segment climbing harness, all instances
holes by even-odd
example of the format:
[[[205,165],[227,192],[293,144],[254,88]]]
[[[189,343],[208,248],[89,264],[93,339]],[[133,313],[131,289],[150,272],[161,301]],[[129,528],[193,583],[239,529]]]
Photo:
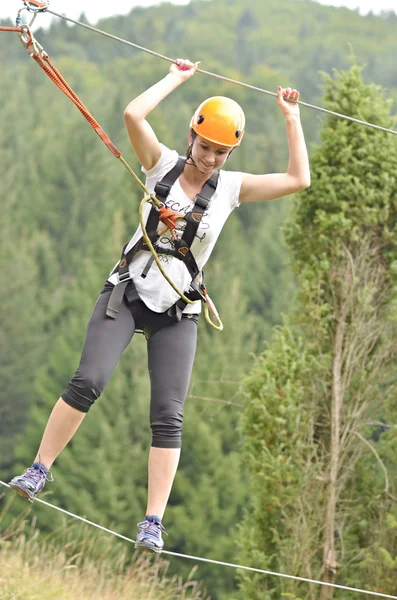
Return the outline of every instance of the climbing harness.
[[[241,565],[195,556],[164,550],[158,553],[190,560],[232,568],[265,575],[323,586],[372,596],[382,598],[386,598],[392,600],[397,600],[397,596],[345,586],[298,576],[291,575],[262,569]],[[37,497],[35,501],[75,519],[94,527],[130,543],[135,544],[134,540],[94,522],[45,501]],[[0,480],[0,484],[6,488],[11,488],[8,484]]]
[[[212,197],[216,189],[220,171],[215,171],[204,185],[200,193],[196,196],[192,210],[184,217],[187,222],[183,234],[179,240],[173,235],[173,248],[163,248],[158,243],[160,236],[164,231],[157,232],[159,221],[163,221],[172,233],[176,225],[176,218],[175,213],[166,207],[166,201],[172,187],[183,171],[186,161],[184,157],[179,157],[176,164],[161,180],[156,183],[154,191],[157,198],[162,204],[159,212],[153,205],[149,214],[146,224],[147,235],[141,237],[133,247],[126,252],[127,246],[123,247],[122,257],[112,273],[118,273],[119,282],[114,288],[110,297],[107,309],[107,315],[112,318],[116,318],[118,314],[120,305],[126,292],[127,286],[132,287],[132,298],[136,293],[135,286],[129,271],[129,265],[139,250],[151,251],[152,255],[149,259],[141,275],[142,279],[146,277],[156,257],[160,255],[167,255],[182,261],[185,265],[191,277],[190,292],[180,296],[178,301],[168,309],[167,314],[176,321],[180,320],[184,309],[188,303],[192,303],[202,300],[205,305],[211,302],[211,309],[217,322],[212,324],[214,328],[221,329],[222,325],[218,314],[206,292],[203,277],[191,251],[191,246],[194,240],[203,215],[208,208]]]
[[[145,193],[139,209],[140,222],[143,236],[143,243],[152,254],[153,258],[163,276],[180,297],[179,301],[169,309],[175,318],[179,318],[183,308],[200,300],[203,301],[205,318],[211,327],[219,331],[223,331],[223,326],[216,308],[207,293],[204,284],[199,293],[199,286],[193,281],[191,285],[193,292],[185,294],[179,290],[165,272],[161,264],[154,246],[146,230],[143,214],[143,208],[147,202],[152,204],[150,228],[154,220],[154,214],[159,213],[155,224],[160,220],[166,225],[166,229],[174,230],[177,215],[153,194],[149,191],[123,157],[120,152],[100,126],[51,61],[48,55],[34,37],[30,27],[38,13],[47,10],[48,2],[40,2],[34,0],[24,2],[25,6],[18,11],[17,23],[21,23],[23,11],[33,12],[34,16],[30,25],[22,24],[15,27],[0,27],[0,31],[11,31],[17,33],[22,44],[27,52],[37,63],[46,74],[69,99],[73,102],[114,156],[119,159]],[[116,317],[121,300],[120,295],[126,288],[127,284],[133,285],[131,278],[127,282],[128,268],[128,263],[136,252],[125,257],[123,248],[123,255],[119,264],[120,272],[122,279],[120,284],[116,286],[111,298],[111,304],[108,308],[108,316]],[[189,248],[194,238],[196,228],[190,242],[183,248],[179,248],[180,241],[174,240],[175,245],[178,245],[179,253],[174,254],[177,258],[183,260],[189,271],[193,273],[195,261]],[[199,214],[201,208],[195,205],[203,200],[203,196],[198,194],[192,215]],[[186,225],[186,232],[193,231],[192,226]],[[214,320],[209,316],[211,311]],[[208,181],[203,188],[209,186]],[[198,269],[195,278],[199,272]]]

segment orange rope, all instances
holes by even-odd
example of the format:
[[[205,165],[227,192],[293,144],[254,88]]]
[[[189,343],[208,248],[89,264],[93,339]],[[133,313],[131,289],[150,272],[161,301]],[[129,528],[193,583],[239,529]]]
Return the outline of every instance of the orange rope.
[[[0,26],[0,31],[5,31],[16,32],[21,33],[22,32],[22,28],[20,27],[14,27]]]
[[[5,31],[21,33],[28,31],[29,37],[28,41],[23,42],[28,52],[46,74],[57,86],[75,105],[80,111],[97,134],[116,158],[121,158],[121,153],[102,129],[99,124],[94,118],[57,69],[55,67],[46,53],[37,52],[33,37],[29,28],[23,27],[18,27],[0,26],[0,31]],[[34,1],[35,4],[40,5],[43,3]]]
[[[116,158],[120,158],[121,153],[102,129],[99,124],[94,118],[60,73],[53,64],[47,55],[43,56],[34,53],[32,57],[46,74],[57,86],[75,105],[83,115],[94,130],[112,153]]]

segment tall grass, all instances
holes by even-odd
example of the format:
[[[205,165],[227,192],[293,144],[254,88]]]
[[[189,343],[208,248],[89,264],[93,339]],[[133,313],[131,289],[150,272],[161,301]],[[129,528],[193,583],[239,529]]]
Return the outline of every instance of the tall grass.
[[[71,526],[69,521],[55,534],[48,535],[40,531],[29,507],[9,525],[3,527],[7,513],[7,500],[0,516],[0,600],[210,600],[200,583],[193,580],[196,566],[186,581],[167,575],[169,562],[149,554],[138,552],[131,553],[124,543],[81,524]]]

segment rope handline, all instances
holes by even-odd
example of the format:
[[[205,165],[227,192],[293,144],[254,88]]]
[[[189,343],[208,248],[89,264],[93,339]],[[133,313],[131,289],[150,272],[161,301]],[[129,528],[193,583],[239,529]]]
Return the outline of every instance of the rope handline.
[[[160,554],[164,554],[185,559],[191,560],[248,571],[276,577],[284,578],[306,583],[315,584],[344,590],[393,600],[397,600],[397,596],[345,586],[302,577],[285,574],[257,568],[200,557],[175,552],[162,550]],[[134,540],[94,522],[56,506],[38,498],[34,501],[54,509],[60,512],[94,527],[111,534],[130,543],[135,544]],[[11,489],[9,485],[0,480],[0,484],[7,488]]]
[[[147,233],[146,226],[143,216],[143,207],[146,202],[150,202],[158,209],[164,205],[150,192],[138,176],[123,157],[121,153],[100,126],[51,61],[48,55],[34,37],[29,26],[23,25],[19,27],[0,27],[0,31],[10,31],[18,33],[22,44],[28,53],[57,87],[72,101],[114,156],[121,162],[144,192],[145,196],[140,204],[139,211],[140,224],[145,241],[162,275],[182,300],[188,304],[193,304],[198,300],[191,300],[182,292],[178,288],[166,273],[162,266],[155,249]],[[205,294],[204,307],[205,319],[212,328],[219,331],[223,331],[223,326],[215,307],[209,297]],[[208,304],[215,319],[215,323],[211,320],[208,309]]]
[[[124,39],[87,24],[81,22],[70,18],[64,15],[48,9],[45,11],[55,16],[99,34],[134,48],[171,63],[175,63],[175,60],[164,55]],[[397,131],[358,119],[321,107],[299,100],[296,103],[302,106],[330,115],[350,121],[364,126],[395,135],[397,135]],[[208,71],[198,68],[196,72],[215,78],[219,80],[237,85],[270,96],[277,97],[276,93],[252,85],[241,81],[230,78]]]

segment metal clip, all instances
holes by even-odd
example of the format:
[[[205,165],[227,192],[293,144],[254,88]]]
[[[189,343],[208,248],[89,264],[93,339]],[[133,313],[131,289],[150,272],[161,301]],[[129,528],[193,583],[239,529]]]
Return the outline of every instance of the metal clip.
[[[25,49],[30,56],[36,55],[41,57],[45,59],[48,55],[34,37],[31,31],[30,26],[22,25],[21,28],[21,32],[19,35],[20,40]]]
[[[36,18],[37,13],[35,13],[32,18],[30,14],[30,13],[31,12],[26,9],[26,7],[22,7],[18,12],[16,20],[16,25],[17,27],[22,26],[26,26],[30,28],[33,24]],[[24,17],[22,16],[24,13]]]
[[[131,277],[129,271],[124,272],[126,273],[119,274],[119,283],[123,283],[123,282],[131,280]]]

